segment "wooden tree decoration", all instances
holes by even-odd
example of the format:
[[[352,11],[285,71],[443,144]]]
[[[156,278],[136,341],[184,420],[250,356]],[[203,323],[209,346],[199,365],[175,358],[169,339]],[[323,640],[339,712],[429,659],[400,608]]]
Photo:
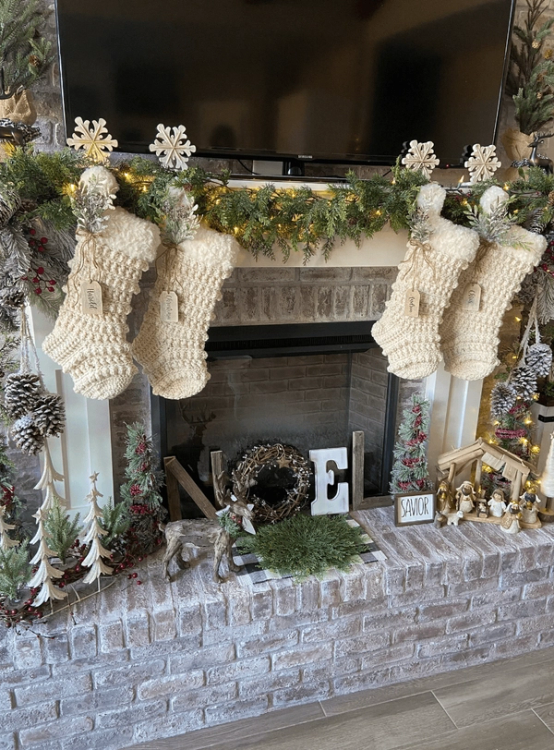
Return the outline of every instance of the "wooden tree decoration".
[[[112,575],[113,569],[104,563],[102,558],[111,558],[111,552],[102,545],[100,539],[108,533],[99,523],[99,519],[104,515],[97,502],[97,497],[102,497],[101,493],[97,490],[96,483],[98,477],[98,473],[94,473],[90,478],[92,483],[92,488],[87,498],[91,504],[91,508],[84,521],[87,532],[83,540],[85,544],[90,544],[90,548],[88,553],[82,563],[83,567],[91,568],[83,580],[84,583],[91,583],[95,580],[99,579],[101,575]]]
[[[56,498],[61,506],[66,506],[66,502],[56,491],[54,481],[60,481],[64,479],[63,475],[56,471],[53,465],[52,460],[47,441],[46,440],[43,449],[44,461],[44,465],[41,477],[34,489],[44,490],[45,494],[41,509],[45,511],[50,510],[54,503]]]
[[[0,505],[0,549],[6,550],[19,544],[19,542],[10,538],[7,532],[16,528],[15,524],[8,523],[5,519],[5,514],[6,510],[4,506]]]
[[[39,543],[38,549],[35,555],[31,560],[31,564],[35,564],[40,563],[38,569],[28,584],[30,588],[37,588],[41,586],[39,593],[32,603],[35,608],[48,601],[59,600],[66,598],[67,594],[54,585],[53,579],[58,579],[63,577],[63,572],[53,567],[49,562],[49,558],[55,556],[55,552],[48,547],[47,538],[44,522],[46,518],[46,511],[41,507],[34,516],[37,520],[38,527],[37,532],[30,543]]]

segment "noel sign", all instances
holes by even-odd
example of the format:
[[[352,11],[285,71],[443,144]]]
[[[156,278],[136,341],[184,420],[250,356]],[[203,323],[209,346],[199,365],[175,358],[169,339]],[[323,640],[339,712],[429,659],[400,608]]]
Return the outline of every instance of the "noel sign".
[[[435,517],[435,495],[432,493],[422,493],[418,494],[401,494],[395,495],[395,524],[399,526],[420,524],[433,522]]]

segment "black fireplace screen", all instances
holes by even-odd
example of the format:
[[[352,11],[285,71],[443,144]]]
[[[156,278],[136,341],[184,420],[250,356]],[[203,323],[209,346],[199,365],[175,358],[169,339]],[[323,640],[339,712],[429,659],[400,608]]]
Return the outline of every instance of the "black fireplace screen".
[[[222,450],[229,460],[237,459],[247,449],[257,444],[279,442],[293,445],[307,458],[310,449],[350,446],[353,431],[362,430],[365,436],[364,497],[387,495],[397,406],[398,380],[386,372],[386,360],[371,337],[371,323],[344,323],[284,326],[264,326],[212,329],[208,344],[210,381],[202,392],[188,399],[173,401],[154,398],[154,415],[158,421],[162,455],[175,455],[209,497],[212,488],[210,457],[211,450]]]

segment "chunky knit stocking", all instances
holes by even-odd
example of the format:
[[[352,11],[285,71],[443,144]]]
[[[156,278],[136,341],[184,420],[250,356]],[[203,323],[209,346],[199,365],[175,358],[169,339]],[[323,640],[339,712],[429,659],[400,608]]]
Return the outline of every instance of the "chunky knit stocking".
[[[441,360],[439,330],[439,325],[453,289],[457,285],[460,272],[473,260],[479,243],[478,235],[473,230],[455,225],[440,216],[446,193],[444,189],[434,182],[421,187],[417,200],[418,209],[426,216],[424,222],[428,237],[425,241],[417,242],[412,238],[408,244],[408,253],[400,265],[398,276],[392,288],[392,295],[381,318],[373,327],[373,336],[389,360],[388,370],[402,378],[416,379],[428,376],[436,370]],[[410,301],[414,298],[413,290],[419,293],[419,312],[415,303],[410,310]]]
[[[157,262],[158,276],[149,307],[146,313],[139,333],[133,344],[133,353],[147,375],[154,393],[169,399],[180,399],[189,397],[201,391],[210,377],[206,367],[204,345],[207,338],[208,326],[223,282],[232,271],[238,245],[232,237],[201,227],[194,238],[168,248]],[[165,323],[161,315],[161,298],[164,293],[176,294],[174,321]]]
[[[154,224],[136,217],[120,208],[110,211],[108,227],[94,236],[94,243],[88,233],[78,231],[78,243],[67,285],[67,294],[52,333],[44,340],[43,349],[63,370],[73,377],[75,391],[89,398],[111,399],[126,389],[137,370],[133,363],[130,344],[126,339],[127,329],[126,318],[131,309],[132,296],[138,292],[140,277],[154,259],[159,242],[159,230]],[[84,311],[82,283],[89,281],[91,276],[100,284],[102,303],[102,314],[94,314]]]
[[[499,363],[497,353],[499,342],[499,331],[503,317],[524,278],[538,262],[546,247],[546,241],[543,236],[530,232],[518,226],[512,226],[504,243],[482,241],[474,263],[461,274],[458,287],[452,295],[450,305],[446,311],[440,330],[446,370],[456,377],[467,380],[479,380],[490,374]],[[500,187],[491,187],[482,196],[481,205],[484,212],[489,214],[508,200],[508,195]]]

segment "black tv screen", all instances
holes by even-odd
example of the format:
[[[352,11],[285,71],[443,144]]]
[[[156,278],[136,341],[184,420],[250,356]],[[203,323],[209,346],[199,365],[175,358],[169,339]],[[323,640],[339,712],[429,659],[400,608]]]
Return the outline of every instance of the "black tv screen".
[[[514,0],[92,0],[57,0],[61,61],[67,129],[71,133],[75,116],[91,119],[105,118],[122,151],[145,151],[156,135],[156,124],[184,125],[199,154],[265,158],[298,157],[322,161],[392,163],[407,140],[433,141],[442,164],[459,163],[464,146],[475,143],[491,144],[495,137]]]

